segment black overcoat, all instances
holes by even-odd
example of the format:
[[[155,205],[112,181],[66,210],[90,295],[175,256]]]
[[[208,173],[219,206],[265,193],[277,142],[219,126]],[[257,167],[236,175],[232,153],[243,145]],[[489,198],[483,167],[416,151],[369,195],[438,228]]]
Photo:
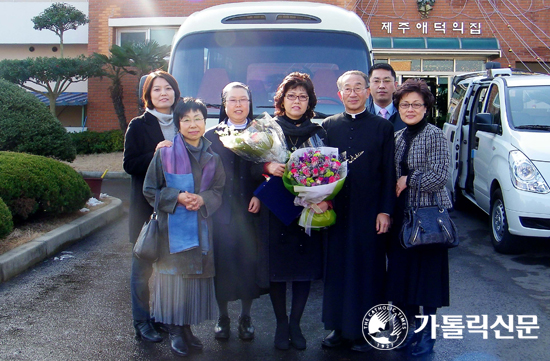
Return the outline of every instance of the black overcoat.
[[[365,111],[354,118],[348,114],[344,113],[327,118],[323,123],[328,139],[328,145],[347,152],[348,157],[365,152],[349,165],[347,178],[342,189],[333,201],[337,217],[336,224],[329,228],[326,250],[325,282],[323,306],[323,321],[327,330],[341,330],[344,338],[351,339],[362,339],[362,319],[370,308],[380,303],[385,303],[385,274],[386,268],[385,245],[385,235],[376,235],[376,218],[379,213],[391,214],[395,200],[395,181],[393,126],[386,120]]]
[[[145,221],[150,217],[153,212],[153,207],[150,206],[143,194],[143,185],[145,176],[149,165],[155,153],[155,149],[158,143],[165,140],[158,121],[156,117],[150,113],[146,112],[144,114],[133,119],[129,124],[126,133],[125,138],[123,162],[123,167],[126,172],[131,175],[131,187],[129,215],[129,240],[134,244]]]
[[[294,220],[288,227],[264,206],[262,210],[262,218],[261,227],[263,239],[268,241],[269,253],[269,277],[271,282],[302,281],[310,281],[322,278],[323,262],[323,238],[326,230],[312,231],[310,237],[304,232],[304,228],[298,225],[298,219]],[[276,117],[284,132],[288,149],[292,150],[293,146],[300,147],[312,146],[310,138],[315,137],[315,142],[325,145],[326,134],[323,128],[312,124],[309,120],[302,124],[302,130],[297,130],[295,126],[283,117]],[[299,136],[289,135],[292,131],[300,132]],[[307,132],[302,131],[309,128]]]
[[[258,298],[262,293],[266,293],[269,286],[266,270],[267,255],[263,253],[259,243],[259,214],[249,213],[248,207],[254,191],[264,179],[257,168],[261,166],[242,159],[230,150],[224,147],[216,132],[217,126],[206,131],[205,137],[212,142],[211,149],[220,156],[226,175],[226,180],[220,209],[213,216],[214,251],[216,271],[215,283],[216,289],[216,296],[218,300],[229,301]]]

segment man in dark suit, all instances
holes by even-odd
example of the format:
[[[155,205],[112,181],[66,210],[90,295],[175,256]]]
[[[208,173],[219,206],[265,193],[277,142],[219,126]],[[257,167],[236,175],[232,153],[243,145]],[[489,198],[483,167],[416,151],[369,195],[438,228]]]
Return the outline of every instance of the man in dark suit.
[[[386,63],[377,63],[372,66],[368,72],[368,76],[370,87],[370,95],[367,101],[367,110],[371,113],[382,117],[389,120],[394,125],[394,132],[406,127],[401,119],[398,110],[393,104],[393,95],[397,89],[398,84],[396,80],[396,74],[392,66]]]

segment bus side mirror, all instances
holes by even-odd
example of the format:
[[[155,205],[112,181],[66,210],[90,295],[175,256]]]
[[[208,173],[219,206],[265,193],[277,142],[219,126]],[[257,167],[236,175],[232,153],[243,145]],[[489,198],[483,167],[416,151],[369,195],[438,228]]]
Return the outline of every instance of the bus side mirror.
[[[140,109],[144,109],[145,105],[143,101],[143,89],[145,81],[148,75],[145,75],[140,78],[139,87],[139,97],[138,101],[139,107]]]
[[[476,131],[482,131],[491,133],[496,134],[500,134],[500,128],[499,124],[494,124],[493,119],[494,121],[494,115],[490,113],[479,113],[475,115],[474,123]]]

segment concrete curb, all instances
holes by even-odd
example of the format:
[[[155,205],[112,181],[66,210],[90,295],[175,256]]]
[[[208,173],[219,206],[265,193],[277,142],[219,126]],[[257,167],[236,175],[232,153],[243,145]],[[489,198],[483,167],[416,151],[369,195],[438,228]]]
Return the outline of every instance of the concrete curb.
[[[128,173],[124,172],[107,172],[105,176],[103,177],[106,179],[130,179],[131,177]],[[95,171],[78,171],[79,175],[80,174],[85,178],[99,178],[102,176],[103,172]]]
[[[103,226],[115,220],[123,214],[122,200],[111,196],[112,200],[109,205],[89,213],[77,219],[43,235],[0,256],[0,282],[4,282],[39,262],[55,254],[62,248],[88,235]]]

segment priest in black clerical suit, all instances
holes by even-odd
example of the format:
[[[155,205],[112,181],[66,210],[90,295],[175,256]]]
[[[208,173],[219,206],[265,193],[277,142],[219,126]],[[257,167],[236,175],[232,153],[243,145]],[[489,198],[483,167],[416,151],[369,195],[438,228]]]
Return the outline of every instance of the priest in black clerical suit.
[[[334,200],[334,206],[337,216],[336,224],[329,228],[329,236],[326,253],[325,283],[323,305],[323,321],[326,329],[333,331],[322,341],[324,347],[335,347],[344,344],[346,340],[352,341],[352,351],[368,351],[370,347],[363,338],[362,327],[362,319],[370,308],[381,303],[386,303],[385,296],[386,261],[384,233],[388,232],[390,224],[390,217],[395,201],[394,132],[392,124],[386,120],[367,111],[365,105],[367,98],[367,77],[363,72],[351,71],[343,74],[338,80],[339,94],[347,111],[327,118],[322,124],[327,133],[328,145],[347,152],[347,157],[362,154],[349,165],[347,178],[342,189]]]

